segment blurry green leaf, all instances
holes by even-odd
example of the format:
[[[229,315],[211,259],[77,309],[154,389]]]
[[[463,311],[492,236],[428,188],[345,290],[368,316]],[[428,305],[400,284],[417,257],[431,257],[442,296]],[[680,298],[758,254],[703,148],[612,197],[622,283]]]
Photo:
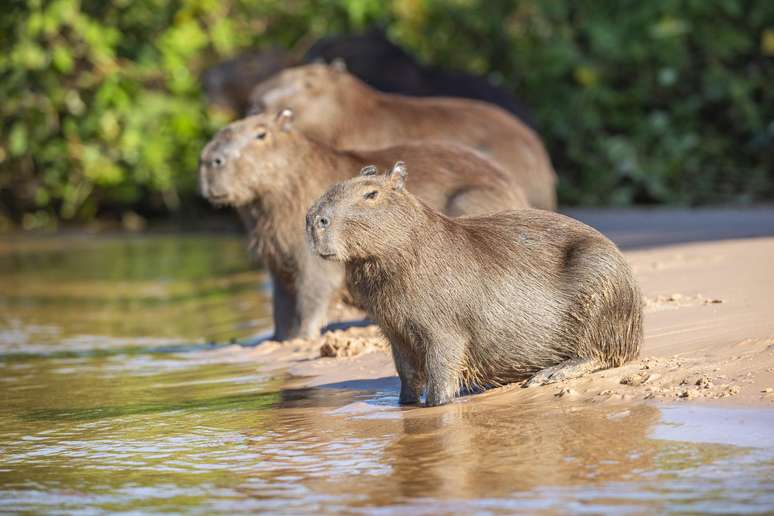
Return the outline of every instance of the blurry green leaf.
[[[72,70],[73,66],[73,59],[71,54],[68,49],[63,46],[58,46],[53,49],[52,54],[52,60],[54,64],[59,71],[64,73],[68,73]]]
[[[21,156],[27,149],[27,131],[25,126],[21,123],[18,123],[13,126],[9,136],[9,151],[12,156]]]
[[[597,74],[594,69],[588,66],[577,66],[574,71],[574,76],[576,81],[583,86],[588,87],[594,86],[597,82],[598,78]]]
[[[766,56],[774,56],[774,29],[770,28],[763,31],[761,38],[761,42],[760,46],[762,54]]]
[[[658,21],[657,23],[652,26],[651,33],[654,37],[661,38],[666,38],[678,36],[685,34],[689,28],[688,24],[683,20],[668,16]]]

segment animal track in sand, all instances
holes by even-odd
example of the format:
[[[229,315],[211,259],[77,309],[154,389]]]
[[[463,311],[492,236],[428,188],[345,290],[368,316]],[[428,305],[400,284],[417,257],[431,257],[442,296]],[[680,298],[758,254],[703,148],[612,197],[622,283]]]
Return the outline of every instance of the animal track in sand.
[[[722,299],[714,298],[707,298],[701,294],[691,295],[686,295],[677,293],[666,295],[658,295],[654,297],[644,297],[645,311],[652,312],[671,309],[677,309],[685,307],[706,305],[715,304],[720,304],[724,302]]]

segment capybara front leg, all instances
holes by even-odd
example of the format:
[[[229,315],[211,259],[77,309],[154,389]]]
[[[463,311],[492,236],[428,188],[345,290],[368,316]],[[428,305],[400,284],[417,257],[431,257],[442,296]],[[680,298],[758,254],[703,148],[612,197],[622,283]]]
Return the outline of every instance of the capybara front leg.
[[[420,397],[423,384],[423,378],[415,359],[410,351],[402,346],[391,342],[391,348],[395,364],[401,383],[399,400],[399,404],[404,405],[416,404],[420,402]]]
[[[304,265],[297,284],[298,300],[296,309],[299,322],[299,329],[296,337],[305,338],[314,338],[320,336],[320,331],[327,321],[329,307],[333,298],[343,283],[343,267],[336,263],[328,263],[316,257],[310,257]]]
[[[460,365],[462,361],[462,352],[453,345],[448,344],[453,339],[448,339],[440,341],[429,342],[427,346],[426,367],[427,375],[426,406],[434,406],[446,404],[453,400],[460,387]]]
[[[601,368],[601,364],[597,361],[593,359],[571,359],[551,367],[546,368],[533,375],[524,387],[532,387],[550,384],[569,379],[577,378]]]
[[[282,284],[278,277],[272,274],[272,303],[274,327],[274,331],[273,340],[282,341],[293,337],[297,332],[297,320],[295,312],[296,299],[294,294]]]
[[[454,399],[458,389],[458,384],[457,379],[446,370],[445,374],[429,374],[428,379],[425,405],[429,407],[441,405],[449,403]]]

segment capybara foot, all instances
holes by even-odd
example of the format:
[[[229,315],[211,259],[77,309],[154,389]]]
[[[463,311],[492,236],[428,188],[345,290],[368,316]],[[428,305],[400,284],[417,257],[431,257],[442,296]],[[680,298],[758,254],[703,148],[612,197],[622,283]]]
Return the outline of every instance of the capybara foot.
[[[443,384],[445,383],[436,384],[429,382],[426,395],[425,406],[429,407],[442,405],[452,402],[455,396],[456,388],[451,384]]]
[[[594,371],[600,368],[600,364],[596,360],[590,359],[572,359],[542,370],[536,373],[524,386],[531,387],[550,384],[570,379],[577,378]]]
[[[438,406],[450,403],[454,398],[454,396],[429,396],[426,398],[425,405],[427,407],[431,407]]]
[[[418,404],[420,401],[419,394],[416,392],[405,390],[402,387],[399,398],[399,405],[411,405]]]

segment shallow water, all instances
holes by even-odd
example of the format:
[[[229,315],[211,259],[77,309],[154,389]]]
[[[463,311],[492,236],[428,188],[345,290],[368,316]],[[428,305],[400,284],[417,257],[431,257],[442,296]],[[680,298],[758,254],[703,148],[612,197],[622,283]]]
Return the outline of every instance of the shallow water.
[[[87,512],[103,511],[274,512],[403,512],[411,514],[449,512],[589,512],[593,513],[660,512],[770,512],[774,510],[774,410],[704,408],[688,405],[661,408],[652,405],[592,406],[560,401],[549,406],[528,400],[516,408],[494,392],[435,409],[398,408],[396,390],[297,389],[281,373],[203,345],[211,341],[245,340],[270,326],[266,278],[249,268],[240,239],[228,237],[136,237],[132,238],[13,240],[0,242],[0,510]]]

